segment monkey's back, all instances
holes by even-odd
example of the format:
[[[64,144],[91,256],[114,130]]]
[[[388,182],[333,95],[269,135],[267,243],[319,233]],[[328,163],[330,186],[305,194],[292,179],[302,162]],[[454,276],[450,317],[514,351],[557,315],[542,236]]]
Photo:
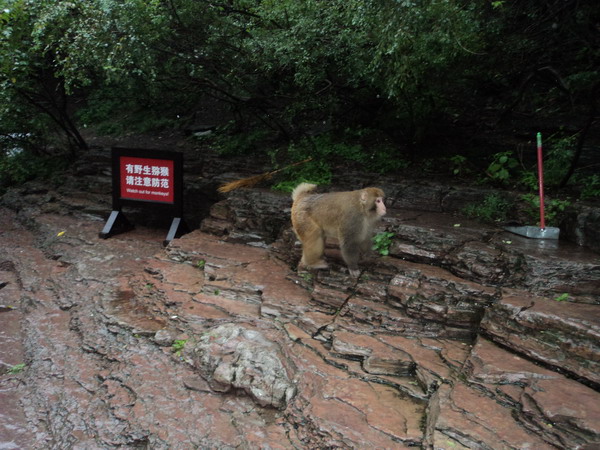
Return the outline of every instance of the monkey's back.
[[[292,206],[292,212],[291,216],[294,229],[300,238],[315,227],[321,228],[325,235],[338,238],[340,232],[352,225],[351,217],[358,206],[358,191],[350,192],[336,192],[320,194],[308,194],[298,195]],[[362,230],[354,230],[359,232]]]

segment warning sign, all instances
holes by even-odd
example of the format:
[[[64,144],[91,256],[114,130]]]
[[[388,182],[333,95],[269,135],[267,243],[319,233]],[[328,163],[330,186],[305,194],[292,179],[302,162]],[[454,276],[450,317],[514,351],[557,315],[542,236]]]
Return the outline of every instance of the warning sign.
[[[180,236],[189,230],[183,219],[183,154],[175,152],[145,149],[119,148],[114,147],[112,151],[112,181],[113,186],[112,199],[112,211],[103,230],[98,236],[105,239],[116,234],[131,230],[135,227],[125,216],[122,209],[130,206],[139,207],[162,216],[167,215],[172,217],[172,223],[164,243],[166,245],[173,239]]]
[[[120,185],[121,189],[120,196],[123,199],[130,199],[155,202],[174,203],[174,161],[170,160],[143,158],[126,156],[121,156],[119,161]]]

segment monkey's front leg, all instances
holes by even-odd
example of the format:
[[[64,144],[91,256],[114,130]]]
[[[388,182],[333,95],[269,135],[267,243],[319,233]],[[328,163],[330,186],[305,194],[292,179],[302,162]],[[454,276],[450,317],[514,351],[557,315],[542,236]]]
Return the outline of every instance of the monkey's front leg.
[[[373,243],[372,238],[368,238],[368,239],[363,240],[360,245],[360,253],[362,258],[365,258],[370,256],[373,252]]]
[[[340,242],[340,245],[342,256],[349,270],[351,276],[357,278],[360,276],[360,271],[358,265],[360,259],[361,247],[360,243],[350,241]]]

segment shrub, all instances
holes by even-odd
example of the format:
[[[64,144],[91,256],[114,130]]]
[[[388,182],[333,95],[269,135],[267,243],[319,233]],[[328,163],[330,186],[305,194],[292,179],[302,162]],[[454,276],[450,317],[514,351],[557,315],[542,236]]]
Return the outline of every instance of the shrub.
[[[563,200],[557,199],[551,199],[545,198],[545,221],[548,226],[558,226],[563,217],[563,214],[567,207],[571,205],[571,201],[567,199]],[[537,222],[539,219],[539,215],[540,199],[538,195],[530,193],[521,196],[521,199],[526,203],[527,207],[525,211],[532,220]]]
[[[34,154],[28,151],[21,151],[16,153],[0,155],[0,193],[5,189],[11,186],[19,185],[36,178],[41,178],[49,180],[53,182],[59,182],[61,178],[60,176],[67,167],[69,163],[69,159],[64,156],[42,156]]]
[[[501,152],[494,155],[493,160],[488,167],[486,173],[491,179],[502,184],[507,184],[513,175],[513,170],[518,166],[518,162],[511,152],[507,151],[508,152]]]
[[[385,256],[389,255],[390,246],[395,235],[393,232],[380,232],[373,237],[373,244],[372,249],[378,252],[380,255]]]
[[[595,174],[590,176],[584,177],[577,177],[581,180],[580,183],[582,186],[580,197],[583,200],[591,199],[600,197],[600,175]]]
[[[462,211],[465,215],[472,218],[476,218],[485,222],[501,222],[506,220],[508,212],[513,205],[501,195],[496,193],[494,193],[486,196],[484,200],[479,204],[469,205]]]

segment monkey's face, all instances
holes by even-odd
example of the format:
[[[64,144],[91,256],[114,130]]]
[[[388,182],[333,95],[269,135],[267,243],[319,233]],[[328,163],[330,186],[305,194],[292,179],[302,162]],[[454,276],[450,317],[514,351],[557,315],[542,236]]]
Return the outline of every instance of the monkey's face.
[[[377,197],[375,200],[374,205],[376,212],[377,216],[380,217],[384,216],[386,213],[386,208],[383,197]]]
[[[361,193],[360,201],[364,206],[364,210],[370,218],[380,218],[386,214],[386,208],[384,200],[384,193],[381,189],[375,188],[365,188]]]

